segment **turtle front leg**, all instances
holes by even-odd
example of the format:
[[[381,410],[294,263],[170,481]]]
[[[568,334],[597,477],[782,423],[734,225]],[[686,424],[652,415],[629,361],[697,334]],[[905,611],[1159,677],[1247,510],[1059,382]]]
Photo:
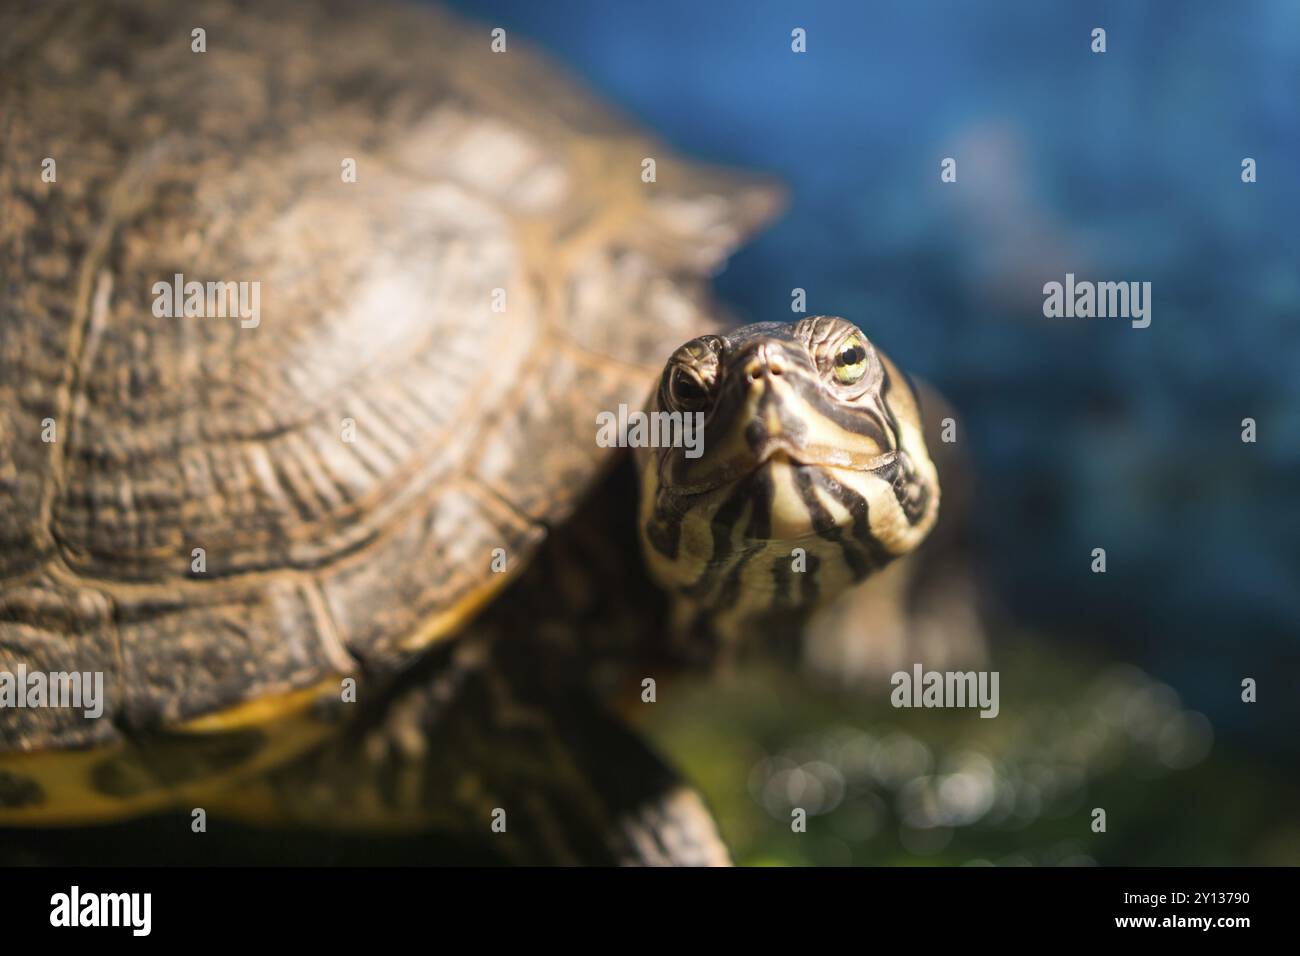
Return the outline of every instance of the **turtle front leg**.
[[[503,638],[493,659],[463,688],[446,723],[434,722],[431,743],[455,780],[458,815],[471,830],[482,831],[487,845],[515,864],[729,866],[731,860],[703,799],[636,734],[580,684],[563,682],[533,659],[511,660],[516,650],[530,657],[537,649]],[[572,666],[557,665],[554,670],[571,674]]]

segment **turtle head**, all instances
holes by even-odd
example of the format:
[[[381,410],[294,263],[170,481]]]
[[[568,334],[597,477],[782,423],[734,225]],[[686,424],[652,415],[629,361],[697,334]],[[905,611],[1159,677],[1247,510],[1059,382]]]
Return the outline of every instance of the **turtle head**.
[[[698,440],[643,448],[638,452],[641,481],[640,529],[648,565],[661,586],[692,598],[706,614],[737,619],[778,606],[794,607],[822,602],[917,546],[936,520],[939,492],[936,471],[925,445],[918,401],[910,382],[858,327],[843,318],[817,315],[792,324],[762,323],[686,342],[668,360],[650,402],[651,414],[680,414]]]

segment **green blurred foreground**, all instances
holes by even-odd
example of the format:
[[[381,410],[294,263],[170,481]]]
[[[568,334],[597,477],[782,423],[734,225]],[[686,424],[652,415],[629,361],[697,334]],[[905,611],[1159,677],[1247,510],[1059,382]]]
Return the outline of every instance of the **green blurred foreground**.
[[[974,710],[894,710],[887,677],[857,694],[833,693],[771,667],[749,668],[722,686],[702,684],[659,704],[651,734],[706,794],[740,865],[1120,865],[1295,864],[1300,862],[1300,784],[1263,757],[1241,760],[1242,747],[1217,745],[1206,717],[1183,709],[1175,691],[1134,668],[1081,657],[1064,660],[1033,640],[998,641],[993,667],[1001,672],[1001,714],[982,720]],[[792,810],[799,806],[807,812],[806,833],[792,833]],[[1106,833],[1093,833],[1092,810],[1106,810]]]

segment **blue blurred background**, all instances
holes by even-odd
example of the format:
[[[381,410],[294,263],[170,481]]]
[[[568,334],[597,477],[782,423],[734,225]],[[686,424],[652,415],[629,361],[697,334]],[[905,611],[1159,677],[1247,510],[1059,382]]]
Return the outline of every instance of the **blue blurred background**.
[[[1106,657],[1136,662],[1169,684],[1236,743],[1289,759],[1300,749],[1300,147],[1300,2],[1264,2],[814,2],[661,0],[644,4],[572,0],[457,0],[451,6],[544,48],[679,150],[708,160],[771,171],[791,188],[789,213],[736,258],[717,281],[722,296],[750,320],[790,318],[791,289],[806,288],[808,311],[851,316],[905,365],[940,386],[964,415],[966,445],[979,464],[978,552],[1000,604],[1016,618],[1062,642],[1099,644]],[[1069,272],[1083,279],[1152,282],[1152,325],[1140,330],[1119,319],[1046,319],[1041,286]],[[1258,710],[1239,701],[1244,676],[1261,682]],[[942,158],[957,158],[958,182],[940,183]],[[1089,573],[1094,547],[1106,548],[1108,573]],[[1245,156],[1259,164],[1256,184],[1240,181]],[[807,53],[790,51],[794,27],[806,29]],[[1246,416],[1258,422],[1257,444],[1240,440]],[[1107,30],[1106,53],[1091,52],[1091,30]]]

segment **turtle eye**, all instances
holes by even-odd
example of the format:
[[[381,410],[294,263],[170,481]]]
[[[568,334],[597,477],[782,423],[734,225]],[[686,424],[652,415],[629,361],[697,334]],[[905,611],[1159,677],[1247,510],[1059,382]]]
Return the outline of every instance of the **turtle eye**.
[[[709,390],[693,371],[683,366],[676,366],[670,375],[668,386],[669,397],[674,407],[683,411],[700,411],[707,405],[709,398]]]
[[[860,336],[854,334],[845,339],[840,345],[833,360],[833,373],[837,382],[846,385],[853,385],[862,379],[868,368],[868,355],[866,347]]]

